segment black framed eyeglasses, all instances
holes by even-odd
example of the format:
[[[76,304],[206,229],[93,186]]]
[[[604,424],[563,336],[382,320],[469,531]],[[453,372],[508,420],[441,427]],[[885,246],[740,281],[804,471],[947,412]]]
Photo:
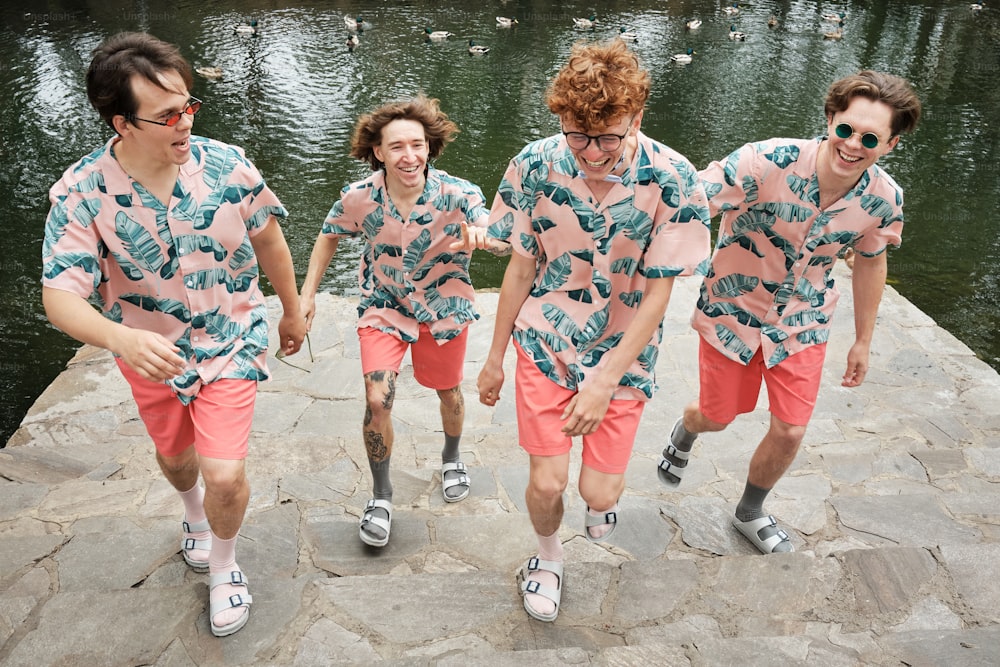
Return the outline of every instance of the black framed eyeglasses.
[[[620,147],[623,140],[628,135],[628,131],[622,135],[612,134],[603,134],[595,136],[579,132],[570,132],[562,131],[565,137],[568,145],[575,150],[586,150],[589,146],[591,142],[595,142],[600,150],[604,152],[614,152]]]
[[[874,149],[879,145],[880,141],[879,137],[875,134],[871,132],[867,132],[860,135],[860,140],[863,147],[869,149]],[[842,139],[848,139],[855,134],[859,134],[855,132],[853,126],[848,123],[840,123],[834,129],[837,136]]]
[[[161,121],[145,119],[133,115],[128,119],[131,121],[140,121],[162,126],[173,127],[177,125],[184,114],[194,116],[200,109],[203,103],[201,100],[191,97],[189,101],[181,111],[168,115]]]

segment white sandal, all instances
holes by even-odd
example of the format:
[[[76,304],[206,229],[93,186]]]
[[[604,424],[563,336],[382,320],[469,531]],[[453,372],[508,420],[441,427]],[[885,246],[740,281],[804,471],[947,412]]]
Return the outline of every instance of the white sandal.
[[[212,543],[211,536],[204,539],[196,539],[188,535],[199,532],[210,531],[210,526],[207,519],[193,523],[189,523],[185,518],[182,522],[182,530],[184,534],[181,543],[181,552],[186,563],[195,571],[202,572],[208,571],[209,567],[209,560],[197,560],[190,556],[190,552],[196,550],[211,551]]]
[[[445,501],[451,503],[460,501],[464,499],[469,495],[471,487],[471,481],[464,463],[460,461],[454,462],[443,463],[441,468],[442,484],[442,493]],[[459,496],[448,496],[447,491],[456,486],[465,486],[464,490]],[[459,476],[454,476],[450,479],[446,478],[449,472],[459,473]]]
[[[390,501],[382,499],[370,499],[366,505],[360,523],[360,538],[365,544],[375,547],[384,547],[388,542],[391,529],[392,513],[393,509]],[[380,528],[385,531],[385,535],[383,539],[378,539],[371,536],[365,529],[370,524]],[[384,509],[388,514],[388,518],[384,519],[374,514],[375,509]]]
[[[563,561],[542,560],[535,556],[530,558],[522,571],[523,580],[521,584],[521,591],[523,599],[523,605],[527,613],[538,621],[551,622],[555,620],[558,614],[561,597],[561,591],[563,583]],[[555,603],[555,609],[549,614],[542,614],[533,608],[525,597],[525,593],[537,594]],[[558,581],[556,589],[541,584],[537,581],[529,580],[528,576],[535,571],[544,571],[554,574]]]
[[[252,596],[245,592],[232,594],[228,598],[217,600],[210,598],[210,619],[211,631],[214,636],[221,637],[230,635],[241,629],[247,622],[249,618],[249,611],[252,600]],[[243,572],[237,566],[230,571],[210,575],[210,591],[220,585],[231,585],[241,587],[246,592],[248,582]],[[217,626],[214,620],[216,615],[222,611],[243,607],[247,611],[230,624],[223,626]]]

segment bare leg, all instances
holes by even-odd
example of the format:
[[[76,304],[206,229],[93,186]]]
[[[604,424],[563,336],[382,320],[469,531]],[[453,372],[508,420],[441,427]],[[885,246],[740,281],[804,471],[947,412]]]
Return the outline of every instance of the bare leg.
[[[561,524],[564,511],[563,494],[568,482],[569,453],[552,457],[530,456],[529,480],[525,495],[528,512],[539,541],[539,555],[543,560],[562,561],[562,550],[557,533]],[[550,600],[537,594],[525,593],[525,602],[542,615],[551,614],[555,609],[555,604]],[[556,588],[560,583],[554,574],[544,571],[539,571],[529,575],[528,580],[537,580],[542,586]]]
[[[592,516],[602,516],[611,511],[617,511],[617,503],[625,487],[625,474],[614,474],[604,473],[584,465],[581,469],[579,481],[579,490]],[[614,525],[605,523],[587,528],[591,538],[600,539],[609,533]]]

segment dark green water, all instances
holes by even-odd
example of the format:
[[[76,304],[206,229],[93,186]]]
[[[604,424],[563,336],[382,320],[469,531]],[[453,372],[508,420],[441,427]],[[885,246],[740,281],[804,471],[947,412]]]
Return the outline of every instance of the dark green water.
[[[821,100],[831,80],[864,67],[884,69],[912,80],[926,105],[924,123],[882,162],[906,190],[904,245],[889,256],[890,282],[905,296],[1000,370],[1000,223],[997,216],[1000,197],[1000,7],[973,16],[966,2],[740,2],[745,11],[734,21],[721,14],[722,2],[699,0],[613,2],[497,0],[465,3],[445,0],[309,2],[207,0],[147,1],[30,0],[0,11],[0,159],[0,313],[0,443],[6,442],[35,398],[63,368],[78,344],[48,326],[40,305],[40,251],[49,186],[69,164],[107,139],[108,133],[87,103],[82,80],[91,51],[105,36],[121,30],[146,30],[178,45],[193,64],[223,67],[221,82],[197,78],[195,94],[206,101],[194,131],[243,146],[292,214],[286,228],[301,280],[319,225],[343,185],[364,176],[366,169],[346,156],[351,128],[357,115],[384,101],[422,91],[436,97],[463,131],[437,163],[441,168],[479,183],[490,200],[507,161],[525,142],[557,131],[557,123],[541,102],[544,88],[576,39],[610,38],[626,25],[641,35],[635,49],[653,74],[653,91],[643,125],[644,132],[683,152],[700,168],[745,142],[775,136],[812,136],[823,129]],[[355,294],[357,246],[343,243],[326,279],[327,290]],[[498,287],[504,263],[483,253],[472,264],[477,287]],[[346,50],[343,16],[360,14],[373,25],[354,54]],[[824,41],[822,12],[848,12],[843,41]],[[251,16],[260,20],[261,36],[251,39],[234,34],[231,27]],[[452,31],[458,37],[442,45],[423,42],[425,26]],[[574,31],[572,18],[597,12],[601,23],[594,33]],[[465,50],[469,38],[493,48],[485,58],[470,58]],[[673,65],[668,57],[691,47],[698,53],[690,66]],[[495,15],[518,16],[520,23],[509,31],[495,28]],[[731,22],[750,35],[744,44],[727,40]],[[705,22],[697,32],[685,32],[684,21],[697,15]],[[766,27],[771,13],[781,20],[778,29]]]

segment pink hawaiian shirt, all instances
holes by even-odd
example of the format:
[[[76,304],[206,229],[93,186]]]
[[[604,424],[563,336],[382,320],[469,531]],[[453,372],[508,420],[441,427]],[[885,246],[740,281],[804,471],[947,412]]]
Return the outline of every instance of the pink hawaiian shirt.
[[[195,398],[202,384],[223,378],[258,380],[267,378],[267,311],[258,280],[258,264],[250,239],[276,217],[283,218],[288,214],[240,148],[192,135],[190,161],[182,165],[168,207],[154,197],[124,172],[112,153],[117,137],[70,167],[50,190],[51,207],[46,223],[43,250],[43,285],[93,299],[107,318],[131,327],[158,332],[175,343],[187,362],[185,371],[168,382],[185,404]]]
[[[485,227],[489,214],[481,189],[470,182],[429,166],[424,191],[405,222],[386,191],[384,171],[378,170],[366,179],[343,188],[340,199],[332,207],[322,227],[322,233],[329,236],[362,235],[365,242],[360,263],[359,278],[361,293],[358,328],[372,327],[411,343],[416,342],[420,324],[426,324],[439,345],[454,338],[479,317],[474,308],[474,292],[468,270],[470,257],[468,253],[451,251],[449,245],[462,239],[461,222]]]
[[[824,137],[809,140],[777,139],[744,145],[722,161],[713,162],[701,174],[713,214],[722,213],[718,239],[691,324],[706,341],[726,356],[745,365],[761,347],[768,368],[809,346],[826,342],[839,293],[830,274],[839,252],[848,247],[869,258],[885,251],[888,245],[899,246],[903,222],[901,189],[887,173],[874,164],[845,196],[825,210],[820,210],[816,163],[818,149]]]
[[[694,167],[680,154],[640,133],[634,160],[602,202],[594,204],[591,191],[579,175],[576,161],[561,134],[531,143],[509,163],[492,209],[490,234],[511,241],[514,251],[537,260],[537,271],[533,286],[515,322],[514,338],[542,373],[561,386],[574,391],[602,368],[602,358],[617,344],[636,315],[648,279],[690,275],[708,256],[710,243],[709,214],[706,197]],[[654,369],[662,336],[662,324],[618,384],[614,399],[650,400],[655,390]]]

